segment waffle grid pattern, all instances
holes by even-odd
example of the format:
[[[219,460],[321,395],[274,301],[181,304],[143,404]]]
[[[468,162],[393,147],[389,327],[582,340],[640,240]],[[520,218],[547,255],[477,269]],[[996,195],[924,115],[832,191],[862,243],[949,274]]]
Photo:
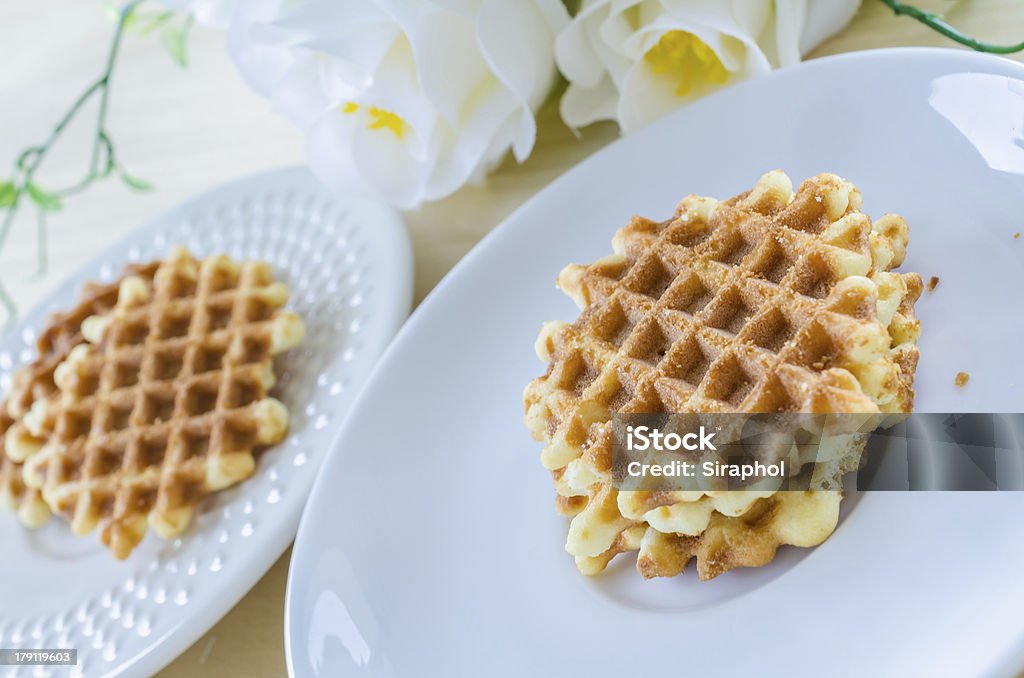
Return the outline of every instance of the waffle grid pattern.
[[[163,263],[151,282],[133,276],[122,281],[117,307],[108,316],[86,319],[83,331],[91,344],[78,345],[54,375],[61,390],[38,407],[39,416],[27,418],[33,434],[47,439],[44,446],[25,460],[25,483],[40,490],[53,511],[69,519],[74,533],[85,534],[101,524],[101,538],[120,559],[128,556],[145,534],[147,523],[166,539],[181,533],[189,523],[194,506],[207,494],[231,486],[249,476],[254,468],[254,449],[281,440],[287,425],[287,412],[279,402],[265,396],[273,384],[272,357],[301,340],[301,323],[296,316],[276,311],[287,300],[287,288],[271,280],[269,267],[261,263],[236,264],[226,257],[211,257],[198,265],[183,249]]]
[[[51,512],[38,489],[27,486],[24,481],[22,461],[6,441],[8,432],[17,428],[16,423],[31,409],[35,402],[47,399],[58,390],[53,377],[58,365],[66,359],[72,348],[84,341],[81,332],[82,323],[89,317],[108,313],[116,304],[120,284],[119,280],[108,284],[90,283],[83,291],[82,298],[74,308],[67,312],[53,314],[46,329],[36,342],[37,358],[20,369],[15,376],[7,397],[0,405],[0,505],[17,513],[22,523],[29,527],[38,527],[48,520]],[[150,280],[157,270],[155,264],[133,264],[126,269],[126,274]],[[16,429],[11,438],[19,434]]]
[[[847,412],[910,411],[919,327],[912,308],[921,288],[920,276],[889,272],[905,255],[908,229],[901,218],[887,215],[874,223],[860,211],[860,194],[851,184],[830,174],[813,177],[794,194],[787,176],[774,171],[762,177],[753,190],[724,202],[692,196],[683,200],[672,219],[660,223],[637,217],[613,239],[616,253],[590,266],[567,266],[558,283],[584,310],[575,324],[548,323],[537,342],[538,356],[550,362],[547,374],[528,385],[525,395],[528,428],[545,444],[541,461],[554,474],[560,512],[574,517],[567,546],[583,572],[598,572],[617,551],[642,548],[637,524],[652,520],[693,540],[718,516],[775,515],[773,499],[755,494],[683,497],[684,493],[617,492],[610,486],[611,415],[616,412]],[[701,576],[718,574],[704,548],[693,546]],[[640,571],[646,576],[664,576],[670,568],[658,567],[641,549]],[[800,495],[788,492],[787,514],[795,514]],[[763,564],[761,554],[746,558],[747,564]],[[808,541],[788,534],[789,543]],[[807,503],[820,504],[820,497],[807,497]]]

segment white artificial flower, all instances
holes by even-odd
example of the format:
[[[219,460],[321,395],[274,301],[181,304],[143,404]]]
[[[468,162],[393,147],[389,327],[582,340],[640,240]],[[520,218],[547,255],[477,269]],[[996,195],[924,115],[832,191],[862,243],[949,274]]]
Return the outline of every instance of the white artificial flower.
[[[510,150],[522,162],[533,149],[536,131],[534,115],[555,81],[554,40],[570,18],[559,0],[248,0],[236,4],[228,30],[229,49],[246,82],[273,102],[276,108],[307,132],[307,159],[314,172],[328,185],[340,190],[375,194],[404,209],[445,196],[491,169]]]
[[[191,14],[199,24],[212,28],[222,29],[226,28],[234,5],[236,0],[161,0],[162,4],[172,10]]]
[[[626,133],[725,84],[766,73],[773,68],[790,65],[852,20],[861,0],[584,0],[580,11],[557,38],[556,60],[570,84],[561,102],[561,115],[568,125],[578,127],[602,119],[616,120]]]

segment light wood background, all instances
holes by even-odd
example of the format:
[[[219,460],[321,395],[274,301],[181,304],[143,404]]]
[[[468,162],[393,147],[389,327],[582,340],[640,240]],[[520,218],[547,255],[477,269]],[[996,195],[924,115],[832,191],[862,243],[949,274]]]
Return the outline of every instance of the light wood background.
[[[128,37],[116,79],[109,123],[123,163],[134,173],[155,183],[155,192],[135,194],[114,181],[98,186],[70,202],[64,212],[50,219],[50,271],[41,278],[35,278],[35,229],[31,219],[20,220],[0,258],[0,274],[23,309],[30,306],[69,273],[136,225],[196,193],[235,178],[302,161],[302,136],[245,87],[232,68],[219,34],[196,29],[190,39],[190,65],[185,71],[173,64],[155,38]],[[98,2],[75,0],[6,0],[0,4],[0,180],[20,149],[44,138],[77,92],[99,73],[113,27]],[[542,109],[536,151],[522,166],[508,160],[483,186],[467,187],[451,197],[406,214],[416,257],[416,297],[419,301],[478,240],[518,206],[560,174],[616,137],[612,124],[594,124],[578,139],[559,122],[555,105]],[[161,674],[165,678],[183,678],[198,675],[253,678],[284,675],[283,605],[289,553],[285,554],[238,606]],[[896,19],[878,0],[866,0],[852,25],[814,52],[813,57],[848,51],[904,45],[949,45],[948,41],[908,19]],[[921,6],[944,11],[948,19],[968,32],[992,41],[1015,42],[1024,38],[1024,4],[1017,0],[922,0]],[[71,184],[78,176],[90,139],[88,125],[80,126],[54,156],[41,180],[46,186]]]

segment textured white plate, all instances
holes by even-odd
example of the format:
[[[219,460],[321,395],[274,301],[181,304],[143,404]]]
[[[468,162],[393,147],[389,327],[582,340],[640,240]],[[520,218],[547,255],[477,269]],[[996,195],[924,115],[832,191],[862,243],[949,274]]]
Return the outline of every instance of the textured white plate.
[[[355,395],[410,308],[412,278],[410,249],[403,225],[396,213],[375,203],[332,196],[303,169],[270,172],[228,185],[188,202],[143,227],[86,266],[17,326],[0,344],[0,392],[9,386],[12,370],[33,358],[35,337],[49,312],[73,305],[85,280],[112,280],[127,262],[157,259],[175,244],[184,244],[199,256],[225,252],[236,258],[265,259],[293,290],[289,306],[303,315],[309,331],[303,345],[280,360],[278,394],[291,411],[291,432],[283,443],[263,454],[253,478],[211,500],[184,537],[168,543],[151,534],[127,562],[116,562],[99,543],[97,535],[76,539],[57,518],[40,531],[23,530],[12,514],[0,514],[0,648],[78,648],[79,663],[70,675],[151,675],[193,643],[242,597],[279,557],[293,537],[316,473]],[[14,668],[0,667],[0,676],[14,675]]]
[[[575,317],[577,310],[551,283],[562,265],[606,255],[611,236],[634,212],[662,219],[687,192],[726,197],[749,188],[764,170],[781,167],[798,180],[824,170],[845,174],[862,188],[868,213],[901,212],[912,225],[907,269],[941,277],[941,284],[918,305],[924,328],[918,383],[920,411],[1022,411],[1024,403],[1020,290],[1024,289],[1024,241],[1012,238],[1024,225],[1024,66],[954,50],[874,51],[813,62],[723,91],[612,145],[552,184],[505,223],[458,266],[404,327],[357,403],[316,485],[297,537],[289,581],[287,631],[290,667],[295,676],[372,676],[953,675],[1006,674],[1024,666],[1024,494],[874,493],[846,502],[848,514],[833,537],[816,550],[783,549],[773,564],[700,584],[692,571],[674,579],[643,582],[623,556],[600,578],[583,578],[563,550],[567,522],[554,513],[551,482],[522,423],[521,389],[545,367],[533,356],[533,342],[543,319]],[[967,389],[952,385],[958,369],[973,374]]]

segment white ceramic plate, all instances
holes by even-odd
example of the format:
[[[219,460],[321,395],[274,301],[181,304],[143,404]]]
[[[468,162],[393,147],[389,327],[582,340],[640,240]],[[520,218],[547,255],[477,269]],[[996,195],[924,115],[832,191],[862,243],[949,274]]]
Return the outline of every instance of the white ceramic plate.
[[[143,227],[87,265],[17,326],[0,344],[0,392],[9,387],[12,370],[34,356],[34,340],[50,311],[73,305],[85,280],[112,280],[127,262],[157,259],[175,244],[184,244],[199,256],[225,251],[235,258],[266,259],[293,291],[289,306],[304,316],[308,329],[305,344],[280,360],[278,395],[291,410],[291,432],[283,443],[261,455],[254,478],[212,499],[184,537],[167,543],[151,534],[127,562],[116,562],[93,535],[76,539],[57,518],[39,531],[23,530],[11,513],[0,514],[0,648],[78,648],[79,663],[70,675],[152,675],[202,635],[256,583],[290,543],[316,473],[355,395],[410,308],[412,278],[410,248],[399,215],[376,203],[332,196],[303,169],[271,172],[225,186],[184,204]],[[14,675],[14,668],[0,666],[0,676]]]
[[[960,51],[898,50],[861,53],[812,62],[725,90],[608,147],[542,191],[461,262],[404,327],[353,410],[311,496],[294,548],[287,603],[289,667],[295,676],[366,676],[947,675],[1008,674],[1024,666],[1024,494],[872,493],[846,503],[846,517],[832,538],[815,550],[783,548],[773,564],[700,583],[692,571],[672,579],[643,582],[622,555],[602,577],[582,578],[563,549],[567,522],[554,513],[551,482],[522,423],[522,387],[545,368],[533,355],[533,342],[543,319],[573,319],[578,311],[551,283],[564,263],[591,261],[609,252],[609,239],[633,212],[663,219],[687,192],[726,197],[750,187],[764,171],[781,167],[797,180],[825,170],[847,176],[861,187],[868,213],[900,212],[911,224],[910,254],[904,267],[942,280],[917,306],[924,327],[917,383],[919,411],[1022,411],[1024,403],[1020,290],[1024,287],[1024,241],[1012,238],[1024,225],[1024,66]],[[967,389],[953,387],[960,369],[973,375]]]

